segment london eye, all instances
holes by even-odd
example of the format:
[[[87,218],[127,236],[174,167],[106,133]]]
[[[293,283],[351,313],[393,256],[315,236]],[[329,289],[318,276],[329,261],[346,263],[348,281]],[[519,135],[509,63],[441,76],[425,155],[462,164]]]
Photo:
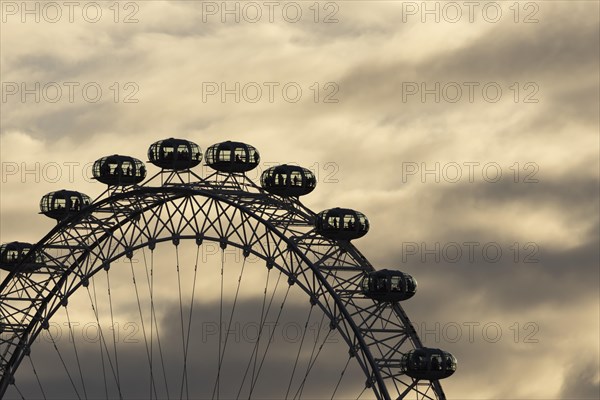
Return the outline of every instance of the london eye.
[[[0,398],[281,398],[446,399],[440,381],[456,371],[456,359],[445,350],[424,347],[401,302],[418,300],[416,278],[391,266],[374,267],[352,242],[368,234],[370,224],[366,215],[354,209],[335,207],[314,212],[299,200],[316,189],[317,179],[309,169],[287,164],[264,169],[257,184],[247,175],[261,164],[259,150],[246,143],[227,141],[209,146],[204,154],[196,143],[183,139],[170,138],[153,143],[146,154],[151,167],[136,157],[114,154],[99,158],[92,166],[93,178],[106,189],[95,199],[75,190],[56,190],[41,197],[39,212],[57,223],[38,243],[8,242],[0,247],[0,268],[7,273],[0,285]],[[117,321],[135,321],[136,340],[129,341],[115,325]],[[203,161],[212,170],[205,178],[193,171]],[[281,327],[294,327],[294,334],[286,333],[283,341],[276,338]],[[77,335],[84,328],[93,333],[93,341]]]

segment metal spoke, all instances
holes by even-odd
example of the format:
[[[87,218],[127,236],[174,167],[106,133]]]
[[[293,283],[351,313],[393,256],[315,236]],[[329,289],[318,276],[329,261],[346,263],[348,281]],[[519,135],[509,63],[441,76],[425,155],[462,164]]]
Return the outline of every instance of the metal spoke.
[[[191,331],[193,312],[194,306],[195,293],[197,277],[198,265],[200,251],[200,247],[198,244],[197,248],[194,269],[194,274],[192,287],[192,291],[190,301],[190,310],[189,314],[187,332],[187,336],[185,340],[185,344],[183,365],[184,371],[184,376],[187,376],[187,364],[189,347]],[[189,393],[190,392],[186,393],[188,400],[189,398]]]
[[[73,389],[78,399],[81,400],[79,393],[71,375],[65,362],[63,357],[58,348],[56,344],[56,342],[50,331],[51,330],[47,330],[48,334],[51,340],[53,347],[55,350],[67,375]]]
[[[304,328],[300,344],[295,361],[293,367],[285,397],[287,400],[292,384],[293,380],[296,370],[301,353],[303,344],[304,344],[304,340],[308,329],[308,325],[314,306],[311,305],[306,321],[304,325]]]
[[[104,386],[106,398],[108,400],[108,384],[106,374],[106,368],[104,358],[104,354],[102,346],[102,339],[100,339],[99,342],[101,362],[102,367],[103,379]],[[95,313],[97,309],[98,302],[97,301],[97,294],[95,280],[95,276],[92,280],[92,285],[94,296],[92,307]],[[100,331],[100,325],[98,321],[98,328],[99,336],[101,336]],[[91,296],[90,299],[91,301]]]
[[[31,355],[28,355],[27,358],[28,358],[33,371],[36,378],[37,383],[41,393],[42,393],[43,398],[46,399],[47,398],[40,379],[32,359],[31,360]]]
[[[236,307],[245,266],[247,258],[245,256],[244,259],[239,276],[238,281],[236,292],[233,303],[231,312],[226,331],[225,338],[222,351],[220,352],[219,361],[220,359],[217,369],[217,376],[215,384],[213,390],[213,399],[220,379],[222,365],[225,354],[232,323]]]
[[[182,293],[181,282],[180,265],[179,256],[179,249],[178,245],[175,245],[176,253],[176,264],[177,278],[178,288],[179,304],[180,314],[181,332],[182,348],[182,352],[185,358],[186,350],[186,345],[184,324],[183,307]],[[184,364],[182,374],[182,379],[180,387],[180,399],[184,398],[183,397],[184,387],[187,393],[189,393],[187,381],[187,371]]]
[[[113,345],[114,355],[116,374],[117,386],[121,389],[120,375],[118,357],[117,344],[115,327],[113,306],[111,288],[109,271],[106,269],[107,288],[109,303],[111,323],[111,327],[113,340]],[[121,390],[119,389],[120,398],[122,398]]]
[[[144,338],[148,364],[151,369],[151,359],[149,351],[148,341],[146,333],[143,315],[142,310],[137,283],[134,270],[132,262],[130,258],[130,267],[132,275],[132,279],[135,290],[138,308],[141,323],[142,331]],[[154,380],[152,380],[152,384],[154,388],[156,393],[156,388]]]
[[[260,376],[260,373],[262,368],[269,349],[271,345],[274,333],[275,333],[275,329],[273,329],[269,337],[264,353],[257,370],[255,378],[251,385],[250,390],[249,399],[251,398],[255,387]],[[288,297],[291,285],[289,285],[279,310],[277,317],[275,321],[274,327],[277,327],[285,304]]]
[[[343,378],[347,369],[352,358],[353,357],[349,356],[347,361],[341,373],[333,392],[332,397],[331,395],[331,400],[333,400],[335,396]]]
[[[72,340],[74,352],[79,373],[84,395],[86,399],[88,398],[86,389],[85,382],[82,371],[81,364],[79,357],[79,355],[76,344],[75,335],[74,335],[68,310],[66,304],[64,308],[67,317],[67,321],[71,339]]]
[[[88,295],[96,320],[99,331],[100,338],[101,344],[104,344],[104,349],[106,353],[113,376],[117,385],[119,395],[119,399],[122,399],[122,395],[120,383],[117,376],[108,348],[101,324],[100,323],[98,312],[91,295],[88,287],[87,289]]]
[[[170,397],[165,365],[159,329],[155,312],[154,299],[154,250],[151,250],[150,257],[150,272],[148,272],[148,265],[146,257],[144,252],[144,257],[145,269],[150,300],[151,322],[150,359],[150,391],[154,390],[156,398],[158,398],[154,382],[153,353],[153,332],[156,330],[157,343],[159,351],[159,355],[161,362],[162,371],[165,387],[166,395],[169,400]]]

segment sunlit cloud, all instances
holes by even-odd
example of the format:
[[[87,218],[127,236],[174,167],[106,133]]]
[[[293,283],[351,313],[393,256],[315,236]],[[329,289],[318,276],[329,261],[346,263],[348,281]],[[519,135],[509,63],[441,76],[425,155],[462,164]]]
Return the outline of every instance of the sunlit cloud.
[[[590,399],[598,397],[599,162],[598,145],[599,73],[598,4],[593,2],[494,2],[486,8],[477,2],[471,22],[468,7],[457,3],[463,16],[455,22],[453,4],[428,2],[442,14],[423,14],[423,2],[319,2],[319,14],[302,2],[303,17],[292,24],[279,3],[270,22],[266,5],[258,22],[248,22],[253,13],[223,19],[220,2],[177,2],[120,2],[118,16],[104,4],[101,20],[90,24],[77,7],[70,23],[66,7],[59,22],[20,20],[20,2],[2,2],[1,52],[2,76],[0,234],[2,241],[39,241],[56,223],[38,214],[39,198],[48,192],[65,188],[79,190],[95,198],[105,187],[91,178],[91,162],[107,154],[128,154],[147,162],[148,145],[165,137],[183,137],[198,143],[202,148],[227,139],[249,142],[261,151],[260,171],[247,174],[258,183],[258,173],[274,163],[294,163],[311,168],[318,175],[317,189],[302,201],[315,211],[342,205],[365,212],[371,222],[371,232],[355,243],[376,268],[401,268],[417,278],[420,291],[404,307],[412,320],[432,332],[419,332],[428,346],[446,348],[459,358],[459,371],[443,383],[448,398],[471,399],[491,398]],[[121,321],[140,320],[128,262],[121,261],[112,266],[114,298],[122,300],[114,317]],[[219,250],[204,244],[203,251],[211,272],[198,281],[198,309],[212,310],[219,301]],[[179,312],[175,273],[155,288],[162,300],[160,323],[167,337],[177,336],[170,313]],[[247,307],[260,304],[266,271],[257,261],[244,279]],[[68,305],[74,317],[94,321],[87,292],[81,292],[81,302]],[[293,362],[282,346],[268,370],[274,376]],[[173,247],[169,243],[157,255],[157,266],[174,269]],[[145,286],[148,250],[132,258]],[[356,397],[364,385],[363,377],[342,387],[343,395]],[[486,323],[503,329],[497,343],[484,336]],[[307,310],[305,299],[293,299],[289,319]],[[327,391],[337,380],[324,365],[322,382]],[[238,265],[232,252],[229,278],[235,289]],[[501,248],[502,257],[492,261],[482,248]],[[55,363],[49,347],[37,359]],[[187,269],[193,265],[194,247],[185,255]],[[447,335],[456,326],[462,328],[459,341]],[[98,343],[82,348],[83,355],[97,352]],[[189,268],[185,276],[185,294],[191,295]],[[102,272],[97,277],[98,288],[106,291]],[[495,21],[495,7],[501,7],[502,15]],[[469,340],[469,326],[474,327],[474,340]],[[141,346],[131,353],[145,355]],[[338,352],[345,362],[347,348]]]

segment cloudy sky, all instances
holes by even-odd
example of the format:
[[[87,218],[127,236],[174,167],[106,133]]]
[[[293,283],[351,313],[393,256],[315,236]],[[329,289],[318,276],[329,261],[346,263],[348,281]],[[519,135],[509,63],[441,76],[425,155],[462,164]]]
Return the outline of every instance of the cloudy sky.
[[[263,166],[292,161],[317,172],[318,189],[303,200],[314,211],[341,205],[363,211],[371,220],[371,232],[356,244],[376,267],[405,269],[419,280],[419,294],[405,305],[427,346],[446,348],[459,358],[459,371],[443,384],[449,399],[590,399],[599,397],[599,155],[599,7],[596,1],[472,2],[339,1],[335,2],[238,2],[162,1],[48,3],[1,1],[0,69],[2,88],[0,125],[2,178],[0,185],[0,241],[38,241],[54,224],[38,214],[38,199],[49,191],[71,187],[97,197],[103,188],[90,180],[90,163],[103,155],[121,153],[145,160],[148,144],[165,137],[186,137],[204,147],[228,139],[250,142],[261,151]]]

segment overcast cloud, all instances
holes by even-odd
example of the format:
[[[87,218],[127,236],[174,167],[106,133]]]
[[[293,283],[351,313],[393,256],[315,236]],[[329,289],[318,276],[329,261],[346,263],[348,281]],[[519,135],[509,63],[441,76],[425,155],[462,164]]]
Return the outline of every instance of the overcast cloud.
[[[419,293],[405,304],[426,345],[447,349],[459,358],[458,372],[443,383],[448,399],[599,399],[600,240],[599,155],[600,23],[597,1],[476,2],[472,21],[463,2],[426,2],[440,10],[439,20],[423,12],[424,2],[345,1],[317,3],[318,15],[310,2],[281,3],[277,3],[270,23],[268,6],[257,1],[262,16],[257,23],[248,2],[227,3],[240,9],[239,21],[223,12],[221,2],[177,1],[120,2],[118,15],[104,3],[98,23],[89,2],[79,2],[70,23],[68,6],[57,2],[62,17],[57,21],[45,2],[27,2],[38,9],[39,22],[22,10],[23,2],[3,1],[0,46],[1,104],[0,127],[2,175],[0,185],[0,241],[38,241],[55,223],[37,214],[39,197],[52,190],[74,188],[95,197],[104,189],[90,179],[89,163],[106,154],[129,154],[145,161],[148,144],[165,137],[183,137],[203,147],[229,139],[247,142],[260,149],[263,164],[292,162],[316,169],[319,185],[303,202],[316,211],[338,205],[362,210],[371,220],[371,232],[355,244],[376,267],[404,269],[419,280]],[[339,377],[324,366],[317,387],[332,388]],[[343,393],[358,395],[364,381],[349,379]],[[290,364],[290,358],[283,355],[268,366],[273,373]],[[306,307],[294,304],[289,311],[302,324]],[[124,320],[137,309],[131,299],[123,305]],[[497,325],[502,331],[499,340],[489,340]],[[132,288],[129,281],[114,289],[125,293]],[[348,354],[341,348],[339,359],[345,361]],[[455,20],[455,4],[463,15]],[[296,7],[303,15],[294,23]]]

